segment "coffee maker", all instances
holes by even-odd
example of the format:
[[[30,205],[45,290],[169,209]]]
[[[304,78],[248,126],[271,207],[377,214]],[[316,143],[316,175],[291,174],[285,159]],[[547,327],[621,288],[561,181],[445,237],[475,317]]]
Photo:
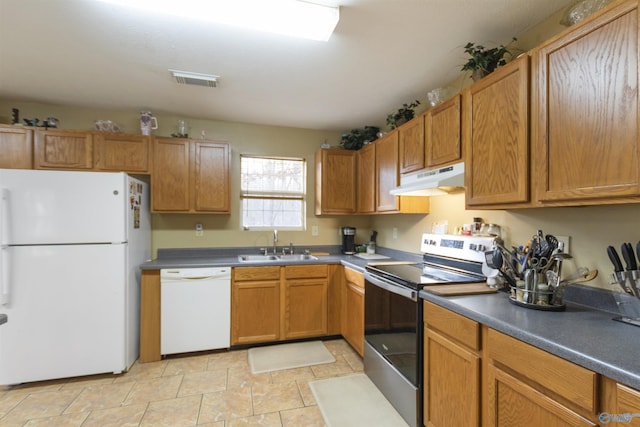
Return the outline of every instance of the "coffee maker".
[[[342,241],[342,253],[347,254],[355,254],[355,241],[356,227],[341,227]]]

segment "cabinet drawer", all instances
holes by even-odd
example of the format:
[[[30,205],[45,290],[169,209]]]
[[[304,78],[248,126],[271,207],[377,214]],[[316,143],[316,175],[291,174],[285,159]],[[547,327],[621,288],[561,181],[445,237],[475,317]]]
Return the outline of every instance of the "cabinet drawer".
[[[364,288],[364,276],[363,274],[352,269],[344,267],[344,274],[347,281],[357,286],[357,287]]]
[[[267,266],[265,267],[247,267],[233,268],[233,280],[236,281],[269,280],[279,280],[280,276],[280,266]]]
[[[430,302],[424,301],[424,323],[431,328],[436,329],[454,339],[473,350],[480,350],[480,325],[474,321]]]
[[[597,374],[575,364],[518,340],[489,328],[487,335],[488,339],[486,344],[488,357],[552,392],[585,409],[592,413],[596,413]]]
[[[328,275],[328,265],[298,265],[294,266],[285,266],[285,279],[300,278],[326,278]]]

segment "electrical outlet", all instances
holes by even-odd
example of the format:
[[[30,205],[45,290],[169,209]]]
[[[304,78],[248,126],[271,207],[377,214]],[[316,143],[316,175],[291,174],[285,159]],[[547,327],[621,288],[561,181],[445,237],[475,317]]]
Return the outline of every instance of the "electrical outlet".
[[[196,237],[203,237],[203,225],[200,223],[199,223],[195,225],[195,233]]]
[[[566,253],[570,253],[570,236],[557,236],[556,234],[556,238],[557,238],[559,242],[563,242],[564,246],[564,252]]]
[[[312,236],[318,236],[318,227],[319,226],[315,225],[311,227],[311,230]]]
[[[398,235],[398,231],[397,227],[393,227],[392,232],[392,237],[393,239],[397,239]]]

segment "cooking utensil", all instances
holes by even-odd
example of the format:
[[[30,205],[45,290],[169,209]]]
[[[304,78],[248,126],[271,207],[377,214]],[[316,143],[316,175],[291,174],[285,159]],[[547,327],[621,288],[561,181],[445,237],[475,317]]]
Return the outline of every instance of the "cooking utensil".
[[[485,251],[485,257],[486,265],[494,269],[500,269],[503,264],[503,258],[501,252],[497,249],[489,251]]]
[[[626,270],[629,271],[633,271],[637,270],[637,266],[635,254],[633,248],[630,243],[623,243],[621,246],[621,251],[627,267]]]
[[[614,272],[619,272],[623,271],[623,267],[619,256],[617,252],[613,246],[608,246],[607,249],[607,253],[614,267]]]

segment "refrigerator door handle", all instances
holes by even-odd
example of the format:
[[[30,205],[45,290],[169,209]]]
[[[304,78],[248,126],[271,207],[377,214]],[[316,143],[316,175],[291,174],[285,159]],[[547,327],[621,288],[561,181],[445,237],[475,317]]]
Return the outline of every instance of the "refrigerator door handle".
[[[10,191],[6,188],[2,188],[0,191],[1,202],[0,200],[0,305],[5,306],[9,304],[10,300],[10,285],[9,281],[10,275],[10,266],[8,240],[9,220],[9,197]]]

